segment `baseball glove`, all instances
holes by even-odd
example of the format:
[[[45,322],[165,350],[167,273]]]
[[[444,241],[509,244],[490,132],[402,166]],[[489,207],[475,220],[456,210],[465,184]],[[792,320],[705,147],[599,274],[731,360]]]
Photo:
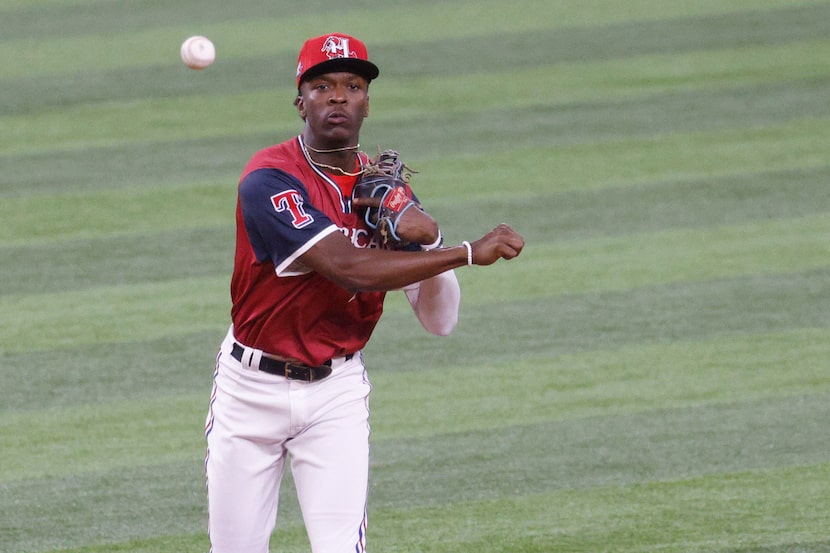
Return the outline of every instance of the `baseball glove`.
[[[397,225],[403,213],[414,206],[418,209],[418,204],[413,200],[412,191],[408,184],[412,171],[400,160],[398,152],[386,149],[364,166],[362,174],[353,188],[352,199],[376,199],[377,207],[358,207],[368,227],[374,231],[375,240],[382,249],[403,249],[409,244],[397,234]]]

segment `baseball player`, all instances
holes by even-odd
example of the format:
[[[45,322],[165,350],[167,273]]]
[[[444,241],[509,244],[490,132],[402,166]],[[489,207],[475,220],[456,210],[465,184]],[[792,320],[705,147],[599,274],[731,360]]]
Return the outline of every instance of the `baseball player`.
[[[369,112],[368,86],[380,71],[368,58],[365,45],[354,37],[335,33],[309,39],[300,50],[296,78],[298,93],[295,104],[304,126],[300,135],[255,153],[244,169],[238,186],[236,253],[231,285],[232,323],[218,353],[206,426],[209,533],[213,553],[266,553],[276,521],[280,485],[287,459],[295,482],[301,510],[313,553],[359,553],[365,551],[366,509],[369,456],[369,383],[361,353],[381,315],[386,291],[403,290],[422,326],[430,333],[446,336],[456,326],[461,292],[453,269],[468,265],[487,265],[519,255],[524,244],[521,236],[504,224],[477,240],[444,248],[437,222],[419,206],[399,211],[394,234],[411,244],[407,250],[380,249],[370,221],[359,212],[379,205],[383,200],[352,200],[352,189],[372,160],[358,148],[359,131]]]

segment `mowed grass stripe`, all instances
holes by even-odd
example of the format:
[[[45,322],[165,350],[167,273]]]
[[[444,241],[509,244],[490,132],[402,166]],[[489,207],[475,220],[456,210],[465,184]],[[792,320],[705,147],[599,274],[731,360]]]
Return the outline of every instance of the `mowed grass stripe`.
[[[202,533],[201,539],[205,541],[207,520],[204,472],[204,449],[185,461],[136,464],[131,467],[96,473],[84,472],[0,484],[4,499],[9,498],[0,505],[0,518],[9,530],[8,541],[1,543],[15,553],[46,552],[92,545],[110,544],[108,551],[120,551],[111,545],[151,537]],[[44,521],[49,521],[49,531],[44,531]],[[161,551],[170,551],[168,542]],[[178,543],[174,537],[170,543]]]
[[[530,164],[525,173],[518,173],[500,185],[507,197],[483,194],[489,187],[464,199],[465,210],[457,209],[465,191],[483,181],[450,179],[451,175],[429,175],[416,176],[413,185],[429,210],[452,236],[454,232],[477,230],[483,221],[520,218],[533,240],[553,241],[613,233],[631,233],[669,228],[724,225],[774,218],[791,218],[830,211],[830,194],[825,186],[830,170],[827,165],[787,171],[757,172],[761,167],[742,175],[685,179],[685,153],[675,174],[660,174],[655,177],[676,179],[650,182],[647,169],[637,177],[647,182],[630,181],[634,175],[626,174],[621,186],[611,181],[596,191],[563,186],[565,192],[555,193],[560,187],[555,184],[548,189],[532,186],[533,182],[567,177],[548,172],[554,168]],[[87,240],[133,237],[152,243],[157,235],[180,230],[189,231],[233,228],[236,203],[236,177],[232,182],[176,186],[159,186],[67,192],[51,201],[39,194],[10,198],[0,204],[0,216],[5,224],[0,230],[0,248],[43,246]],[[520,179],[527,186],[510,195],[510,189],[522,175],[529,175],[531,183]],[[532,163],[539,154],[537,150],[524,159]],[[435,179],[441,179],[442,191],[436,190]],[[495,162],[496,177],[503,174]]]
[[[0,5],[4,17],[0,26],[0,34],[8,39],[37,36],[62,37],[99,33],[101,29],[117,27],[125,32],[175,25],[226,26],[230,20],[239,25],[265,19],[272,30],[278,28],[293,36],[293,28],[307,24],[310,16],[323,23],[330,14],[313,4],[296,5],[286,2],[275,2],[265,5],[255,1],[237,1],[231,10],[220,0],[202,1],[199,12],[190,9],[188,4],[165,6],[165,10],[157,10],[152,0],[138,0],[125,4],[87,0],[76,0],[70,8],[55,0],[38,0],[34,1],[4,0]],[[557,15],[545,24],[559,28],[578,25],[616,22],[632,19],[631,9],[609,2],[575,4],[565,1],[538,2],[523,0],[510,11],[505,10],[503,4],[495,2],[456,2],[451,5],[428,0],[388,0],[377,13],[382,18],[387,12],[390,18],[405,13],[413,23],[400,31],[407,37],[417,36],[415,31],[428,30],[436,34],[451,28],[454,34],[462,34],[466,29],[456,27],[460,18],[469,22],[468,33],[480,32],[481,25],[494,21],[505,25],[524,21],[522,10],[536,16],[543,12]],[[711,0],[688,5],[677,5],[651,0],[638,0],[636,17],[644,19],[670,18],[684,16],[721,14],[747,10],[770,9],[812,4],[815,0],[771,0],[760,7],[751,0],[741,0],[725,5]],[[364,13],[365,7],[358,2],[345,7],[337,17],[348,16],[350,11]],[[275,36],[281,45],[291,44],[287,37]],[[505,14],[511,15],[510,21],[505,21]],[[28,34],[20,30],[28,26]],[[374,36],[378,32],[369,27]]]
[[[632,4],[614,6],[624,15],[621,20],[604,22],[601,17],[586,21],[584,25],[567,28],[550,27],[540,32],[491,32],[469,37],[457,35],[446,39],[424,41],[424,50],[441,63],[429,63],[420,57],[404,55],[413,48],[411,44],[397,41],[378,49],[377,61],[389,70],[389,75],[422,76],[441,74],[451,76],[487,72],[499,67],[529,67],[559,63],[584,62],[625,58],[635,56],[781,44],[826,39],[830,23],[826,18],[830,13],[830,2],[803,4],[765,10],[755,2],[751,7],[746,5],[734,12],[678,16],[651,16],[646,12],[653,7],[652,14],[660,14],[663,7],[655,3],[632,13]],[[602,12],[614,3],[582,3]],[[543,14],[546,21],[555,20],[559,14],[554,10]],[[696,4],[705,10],[714,5]],[[494,22],[492,26],[498,29],[502,25]]]
[[[534,108],[507,109],[450,117],[439,122],[435,114],[401,127],[388,121],[367,126],[367,143],[396,144],[401,151],[430,156],[443,156],[446,152],[476,154],[528,147],[535,148],[638,139],[654,139],[655,134],[662,136],[710,131],[734,131],[741,127],[757,131],[761,126],[812,125],[815,133],[822,134],[821,121],[830,115],[824,98],[830,86],[830,78],[761,88],[713,90],[705,92],[668,94],[616,101],[590,102],[565,106],[545,105]],[[187,142],[180,152],[175,143],[166,145],[167,154],[160,145],[149,145],[152,154],[158,152],[160,165],[177,174],[201,162],[212,168],[226,160],[220,151],[214,161],[204,152],[187,152]],[[122,154],[109,161],[103,156],[81,151],[74,165],[104,163],[101,169],[92,169],[91,182],[109,186],[115,177],[122,178],[123,170],[119,163],[126,155]],[[34,157],[15,174],[26,180],[30,171],[43,172],[34,165],[49,158]],[[260,147],[278,140],[277,135],[263,136]],[[241,153],[233,165],[237,173],[247,157]],[[16,190],[11,179],[1,187],[8,192]],[[40,178],[55,186],[63,182],[57,174],[53,180]],[[411,138],[413,131],[420,131],[420,143]],[[500,127],[500,133],[491,133],[494,127]],[[220,149],[221,141],[216,141],[216,149]],[[442,129],[440,136],[433,129]]]
[[[830,74],[826,77],[760,87],[743,87],[657,94],[643,97],[575,103],[565,105],[543,104],[531,107],[512,108],[508,105],[501,109],[459,114],[431,113],[405,122],[386,120],[368,124],[361,137],[365,144],[394,145],[401,151],[436,157],[444,155],[448,152],[471,154],[486,152],[502,152],[506,149],[534,148],[649,138],[699,132],[725,131],[785,125],[800,121],[824,120],[830,117],[830,108],[825,100],[830,93]],[[193,165],[184,152],[173,152],[162,158],[173,155],[184,164]],[[261,140],[263,146],[279,140],[279,134],[269,134]],[[77,145],[103,147],[106,140],[92,144],[82,143]],[[11,152],[24,153],[21,146],[10,145]],[[286,138],[298,131],[296,123],[293,131],[284,130]],[[37,146],[31,144],[26,150],[36,154]],[[164,146],[175,151],[175,143]]]
[[[212,227],[184,227],[157,232],[121,235],[83,240],[53,242],[44,241],[34,244],[0,249],[0,295],[71,291],[101,286],[127,285],[223,275],[230,275],[233,269],[234,243],[234,223],[229,217],[225,224]]]
[[[543,104],[529,108],[508,108],[475,113],[426,115],[405,125],[382,124],[368,127],[361,137],[367,143],[398,144],[400,150],[407,151],[416,144],[428,155],[437,157],[446,152],[472,153],[495,152],[526,147],[553,146],[594,143],[636,138],[651,138],[676,134],[783,125],[794,120],[825,119],[830,115],[830,108],[825,100],[830,91],[830,76],[824,78],[760,87],[743,87],[656,94],[652,96],[561,105]]]
[[[146,97],[141,100],[128,102],[116,101],[87,104],[39,114],[23,114],[3,117],[0,121],[19,137],[19,141],[3,140],[0,144],[0,151],[8,155],[46,151],[76,151],[115,146],[121,144],[174,143],[183,141],[233,136],[237,134],[289,134],[298,130],[302,124],[291,102],[293,96],[288,92],[266,92],[225,96],[184,96],[169,98]],[[81,129],[77,129],[78,120],[85,120],[91,123]]]
[[[374,118],[392,114],[396,117],[417,118],[436,110],[453,113],[502,109],[508,96],[510,106],[517,107],[629,98],[667,91],[682,91],[770,84],[827,75],[830,70],[830,62],[822,55],[830,46],[828,40],[811,40],[799,42],[683,52],[633,55],[621,58],[538,64],[532,67],[506,67],[485,72],[462,74],[453,79],[429,75],[410,77],[404,75],[376,80],[371,86]],[[499,81],[499,87],[492,86],[493,81]]]
[[[22,296],[3,296],[0,300],[0,310],[5,314],[0,324],[0,352],[5,353],[66,348],[73,345],[157,339],[184,333],[218,331],[227,326],[230,310],[229,286],[230,274],[218,276],[191,278],[165,282],[105,287],[101,286],[85,290]]]
[[[2,0],[0,3],[0,13],[7,15],[11,18],[19,16],[21,12],[25,12],[33,8],[40,10],[44,8],[56,8],[64,4],[64,0]],[[77,7],[85,6],[89,4],[100,3],[102,0],[74,0],[73,4]],[[57,26],[57,21],[52,23]]]
[[[154,188],[160,185],[167,189],[222,185],[234,190],[246,162],[255,151],[283,139],[299,134],[301,128],[295,128],[292,133],[281,137],[273,132],[247,136],[224,136],[212,139],[152,142],[92,148],[69,151],[26,153],[3,157],[4,167],[8,167],[11,172],[0,180],[0,194],[4,199],[28,196],[48,196],[55,197],[97,190],[114,191]]]
[[[401,36],[395,44],[378,43],[373,51],[386,76],[405,75],[454,75],[505,68],[532,67],[567,61],[585,61],[678,51],[717,48],[822,39],[826,38],[827,30],[824,25],[830,6],[817,5],[766,12],[760,11],[701,19],[638,22],[603,28],[586,27],[563,33],[558,28],[541,33],[519,32],[508,34],[446,39],[442,42],[406,43]],[[180,65],[174,56],[185,30],[167,37],[141,37],[126,41],[127,52],[107,44],[84,44],[75,47],[76,56],[67,57],[65,40],[54,43],[62,50],[57,57],[42,42],[28,52],[43,52],[44,63],[78,74],[81,67],[68,68],[64,59],[80,60],[95,52],[95,64],[88,67],[89,73],[71,81],[72,86],[67,88],[63,78],[59,88],[70,91],[84,88],[99,101],[110,98],[142,99],[148,96],[167,95],[183,92],[183,80],[191,80],[190,91],[196,90],[200,83],[208,82],[228,93],[285,84],[277,75],[291,75],[296,62],[296,44],[301,38],[291,38],[292,48],[278,57],[270,55],[242,60],[247,68],[228,63],[224,75],[217,70],[195,76]],[[19,93],[14,93],[2,111],[28,111],[37,106],[57,103],[42,96],[55,88],[55,83],[23,79]],[[261,36],[275,41],[272,27],[259,33],[251,31],[251,22],[246,22],[238,47],[250,53],[252,37]],[[145,51],[155,52],[151,67],[116,70],[126,59],[140,59]],[[514,4],[498,6],[511,12],[500,22],[509,21],[525,11],[534,24],[551,19],[537,16],[532,9],[520,10]],[[20,75],[34,75],[33,60],[12,55],[0,57],[21,65],[17,69]],[[417,32],[419,42],[435,30],[434,19],[427,27]],[[413,50],[430,51],[430,59],[408,55]],[[16,52],[26,51],[28,47],[13,43],[5,45]],[[108,64],[102,64],[101,55],[111,51],[114,59]],[[486,66],[482,66],[481,51],[488,51]],[[601,32],[608,40],[595,41],[596,32]],[[488,13],[478,6],[469,13]],[[467,27],[469,18],[466,13],[460,20]],[[5,75],[15,74],[15,68],[6,68]],[[110,67],[114,73],[102,73],[102,67]],[[493,20],[488,18],[485,22],[489,32]],[[261,67],[273,68],[273,72],[263,73]],[[65,105],[67,98],[61,95],[60,104]],[[494,43],[504,47],[492,49]],[[148,49],[147,40],[155,46]],[[455,21],[451,16],[442,21]],[[390,23],[399,20],[391,16]]]
[[[540,263],[547,268],[556,263],[532,256],[525,274],[512,282],[528,283],[533,288],[517,293],[491,280],[472,286],[474,303],[461,314],[477,316],[500,307],[504,309],[491,324],[502,324],[512,317],[519,317],[523,309],[549,309],[547,317],[540,312],[528,324],[554,318],[559,303],[579,312],[601,308],[598,303],[614,296],[619,301],[617,317],[628,316],[633,312],[646,318],[656,302],[668,302],[668,307],[706,317],[745,301],[758,302],[746,308],[751,311],[788,298],[800,304],[809,303],[830,285],[826,260],[820,256],[826,251],[827,217],[818,217],[802,228],[810,232],[819,227],[822,239],[802,240],[799,232],[791,232],[790,239],[771,252],[760,242],[747,252],[742,242],[755,236],[754,229],[741,229],[727,242],[716,233],[709,233],[708,240],[719,240],[708,249],[698,245],[708,236],[688,234],[682,243],[671,236],[661,241],[645,237],[646,246],[658,246],[673,261],[669,264],[654,257],[655,253],[624,242],[608,241],[597,243],[596,257],[600,272],[583,260],[580,270],[568,273],[566,268],[553,277],[553,286],[533,286]],[[0,306],[7,317],[1,324],[0,352],[62,348],[74,343],[116,342],[149,339],[184,332],[215,329],[227,320],[229,306],[228,289],[229,275],[219,274],[160,282],[137,283],[121,286],[101,286],[73,291],[0,296]],[[805,320],[801,323],[774,315],[770,321],[776,329],[778,324],[826,324],[827,319],[805,304]],[[632,260],[616,258],[622,265],[616,265],[609,256],[617,245],[630,248],[637,256]],[[752,284],[772,295],[768,298],[753,297],[733,288]],[[687,306],[664,296],[672,290],[679,299],[705,293],[709,297],[689,300],[699,304]],[[697,263],[720,263],[725,267],[715,273],[698,269]],[[520,321],[518,329],[529,333],[528,340],[540,334]],[[689,258],[682,249],[685,244],[697,248],[698,256]],[[794,263],[802,272],[770,270]],[[771,264],[764,255],[779,253],[779,265]],[[555,296],[581,287],[582,294]],[[397,309],[390,316],[409,316],[405,309]],[[791,284],[799,282],[808,287],[798,292]],[[585,323],[603,325],[602,321],[585,317]],[[787,224],[764,231],[788,231]],[[600,283],[581,284],[582,279],[596,278]],[[586,254],[571,247],[570,254]],[[731,258],[737,255],[745,256],[740,262]],[[727,275],[718,280],[713,280],[714,274]],[[462,286],[468,274],[461,272]],[[786,314],[792,308],[780,305]],[[814,257],[800,258],[799,253]],[[526,305],[536,299],[536,306]],[[638,299],[648,304],[637,305]]]
[[[800,119],[778,125],[654,136],[623,137],[576,144],[560,144],[543,148],[524,141],[508,145],[501,151],[478,151],[465,145],[449,154],[428,156],[417,166],[421,173],[412,180],[428,201],[459,199],[510,202],[517,200],[521,202],[542,192],[593,191],[598,195],[622,185],[639,186],[679,179],[712,184],[721,180],[731,181],[732,177],[752,179],[754,174],[762,181],[778,178],[765,172],[789,171],[801,183],[815,175],[818,179],[827,168],[825,144],[830,140],[830,119]],[[416,152],[423,150],[421,144],[414,144]]]
[[[3,481],[64,477],[83,473],[110,471],[119,467],[138,467],[196,460],[204,456],[204,441],[203,432],[210,390],[209,384],[200,393],[153,399],[127,400],[76,405],[58,409],[6,414],[0,424],[0,439],[2,443]]]
[[[819,219],[830,212],[830,192],[826,185],[830,176],[830,167],[765,173],[749,173],[730,177],[666,180],[594,190],[571,190],[558,194],[540,194],[464,201],[464,205],[475,207],[468,210],[458,210],[458,203],[437,203],[434,207],[427,205],[438,220],[448,228],[447,236],[455,239],[454,233],[461,232],[458,240],[469,237],[470,232],[490,230],[484,225],[493,220],[508,220],[522,230],[533,244],[548,244],[597,237],[616,237],[677,229],[708,229],[746,225],[776,224],[805,217],[815,217],[819,226],[823,224]]]
[[[514,264],[498,264],[480,277],[468,280],[472,297],[528,297],[606,289],[623,289],[664,282],[726,277],[752,273],[803,270],[827,265],[830,195],[824,183],[830,178],[830,170],[751,175],[711,182],[682,181],[596,191],[572,192],[503,201],[467,201],[468,210],[460,211],[457,204],[439,203],[429,209],[441,223],[449,243],[456,243],[473,232],[489,231],[480,221],[508,221],[518,228],[528,241],[527,254]],[[218,186],[212,190],[145,192],[126,201],[113,193],[91,201],[65,202],[77,218],[59,220],[63,210],[50,210],[43,218],[54,223],[52,230],[36,225],[40,218],[21,211],[9,215],[16,232],[50,232],[36,240],[20,238],[0,250],[0,295],[41,293],[229,274],[232,268],[234,192]],[[121,221],[116,217],[125,201],[135,213],[155,214],[155,218],[137,215]],[[523,294],[516,296],[516,284],[521,281]],[[31,212],[42,205],[31,200]],[[486,291],[478,283],[494,286]],[[85,234],[102,237],[82,239]],[[26,220],[14,221],[22,213]]]
[[[738,477],[747,472],[801,474],[826,462],[821,421],[829,412],[826,394],[625,416],[594,418],[558,423],[547,423],[494,430],[389,441],[376,441],[373,447],[371,500],[374,510],[429,508],[437,509],[467,501],[498,500],[538,495],[565,490],[580,490],[590,497],[591,489],[652,486],[654,481],[681,483],[693,479]],[[82,521],[92,516],[98,517],[94,535],[83,523],[68,529],[62,539],[80,534],[87,539],[112,538],[126,523],[125,517],[132,516],[129,531],[118,538],[154,535],[156,531],[185,528],[203,514],[204,485],[199,476],[202,450],[194,446],[187,456],[175,462],[165,459],[158,463],[137,462],[104,470],[64,472],[65,467],[57,466],[57,474],[43,478],[6,481],[3,489],[18,502],[9,520],[20,530],[36,530],[38,517],[54,517],[76,502],[78,489],[91,499],[72,509],[73,520]],[[165,522],[154,529],[148,521],[157,519],[162,511]],[[137,439],[128,449],[134,451],[141,446]],[[521,451],[535,451],[533,456],[516,455]],[[802,508],[813,510],[809,503],[802,501]]]
[[[396,34],[397,40],[419,40],[469,35],[492,31],[492,21],[501,19],[506,31],[525,32],[548,28],[551,22],[542,16],[547,10],[545,0],[522,0],[520,10],[517,5],[507,6],[495,0],[448,4],[425,2],[416,10],[411,3],[401,3],[397,6],[387,5],[382,10],[357,4],[334,15],[315,8],[300,13],[287,3],[282,8],[275,6],[271,14],[261,6],[248,8],[258,12],[251,18],[221,6],[215,6],[215,22],[198,25],[199,33],[207,35],[224,49],[220,51],[230,60],[242,57],[269,55],[272,60],[278,56],[284,59],[283,67],[295,66],[298,45],[309,36],[322,33],[321,28],[348,29],[379,50],[383,48],[383,40],[389,40],[388,34],[382,30],[385,24],[406,19],[409,23]],[[25,59],[2,59],[0,71],[8,76],[71,73],[87,69],[118,68],[125,66],[174,65],[178,63],[178,47],[184,38],[195,33],[194,20],[172,21],[164,19],[152,25],[117,34],[93,29],[82,35],[36,37],[26,36],[0,43],[0,55],[6,50],[29,52]],[[62,64],[55,59],[56,53],[68,57]],[[444,25],[436,26],[434,21],[442,21]]]
[[[506,144],[497,151],[481,148],[475,139],[466,140],[449,151],[433,152],[428,139],[407,138],[404,153],[419,172],[412,184],[430,206],[452,199],[505,199],[566,190],[598,189],[665,179],[713,177],[787,169],[823,170],[827,165],[825,144],[830,140],[828,119],[796,119],[774,125],[655,136],[623,136],[590,142],[570,143],[568,135],[559,135],[559,144],[537,145],[529,137]],[[104,188],[104,197],[114,190],[145,189],[144,195],[165,194],[155,189],[162,185],[182,195],[182,202],[191,203],[203,185],[213,196],[218,188],[232,194],[245,162],[255,150],[299,133],[297,128],[282,137],[275,133],[111,147],[7,156],[2,159],[8,171],[0,182],[1,207],[8,234],[14,232],[21,218],[39,218],[44,211],[57,208],[50,202],[35,202],[24,196],[58,195],[71,203],[98,202],[90,192]],[[386,126],[367,123],[384,147],[393,144],[391,139],[382,139]],[[165,209],[178,209],[178,201]],[[521,176],[522,187],[514,185]]]
[[[650,412],[626,416],[608,416],[560,422],[552,422],[395,441],[376,440],[373,446],[373,487],[397,492],[387,496],[373,495],[375,508],[410,506],[535,494],[560,489],[643,483],[659,480],[681,480],[705,475],[768,469],[827,462],[822,421],[829,413],[827,393],[789,398],[770,398],[733,404]],[[400,484],[407,483],[406,493],[401,493]]]
[[[48,549],[53,553],[109,553],[125,551],[132,553],[157,553],[161,552],[192,553],[202,553],[209,550],[210,546],[206,532],[197,530],[195,531],[149,537],[145,536],[133,539],[114,539],[103,544],[98,543],[71,549]],[[295,528],[298,532],[305,532],[300,523],[295,523]]]
[[[825,268],[798,273],[775,273],[701,282],[685,282],[646,287],[617,292],[610,291],[479,304],[465,303],[463,297],[459,324],[453,335],[447,338],[448,348],[437,349],[407,313],[388,313],[367,349],[374,365],[392,370],[402,366],[442,366],[456,364],[459,358],[497,363],[526,358],[531,359],[585,351],[613,349],[636,344],[642,345],[786,332],[797,329],[826,328],[830,322],[824,299],[830,291],[830,269]]]
[[[622,225],[617,236],[610,225],[605,236],[589,239],[540,242],[542,231],[530,228],[520,217],[508,218],[521,231],[537,240],[527,244],[521,258],[512,264],[496,265],[486,272],[459,270],[465,300],[477,305],[564,295],[633,290],[637,288],[678,283],[694,283],[717,279],[736,278],[800,271],[819,270],[830,267],[830,213],[805,218],[768,221],[762,223],[704,228],[629,233]],[[409,306],[403,298],[391,303],[386,312],[409,312]],[[556,225],[549,225],[549,235],[557,235]]]
[[[714,475],[679,481],[651,482],[643,485],[611,486],[509,497],[498,500],[458,502],[452,504],[395,509],[370,509],[372,546],[438,553],[454,553],[462,551],[509,551],[513,553],[546,553],[552,551],[583,553],[606,551],[641,553],[649,551],[675,553],[705,552],[788,553],[800,552],[823,553],[830,551],[830,544],[822,530],[828,495],[827,483],[830,465],[818,464],[804,467],[787,467],[772,471],[753,471],[724,475]],[[290,553],[304,551],[295,537]]]
[[[440,360],[428,365],[409,357],[392,364],[385,343],[371,343],[366,352],[369,369],[378,390],[374,406],[381,411],[376,429],[381,435],[448,431],[503,425],[554,417],[581,416],[606,413],[606,409],[632,410],[694,404],[698,401],[725,401],[764,394],[764,382],[775,381],[768,393],[798,393],[825,388],[827,378],[821,376],[822,360],[826,355],[826,328],[804,329],[778,333],[693,340],[672,344],[630,344],[617,349],[565,353],[551,352],[546,356],[526,356],[519,349],[506,348],[514,357],[497,363],[489,353],[464,349],[464,340],[412,337],[417,346],[440,352]],[[194,394],[194,383],[208,391],[215,353],[225,332],[218,330],[135,342],[80,345],[68,348],[3,354],[2,363],[6,370],[0,374],[2,412],[9,413],[127,400],[172,398]],[[450,372],[459,376],[460,391],[453,383],[442,388],[438,383]],[[413,411],[404,408],[388,411],[390,406],[409,406],[413,401],[416,397],[419,405],[431,405],[428,410],[413,405]],[[412,328],[416,323],[407,320],[381,323]],[[444,417],[446,410],[460,411],[459,404],[471,413]],[[483,415],[482,410],[502,412],[496,420]],[[710,379],[695,382],[697,372],[712,374]],[[494,387],[509,376],[510,386]],[[685,383],[673,389],[672,378]],[[630,394],[635,398],[628,402],[623,394]],[[646,392],[656,395],[651,401]]]
[[[369,546],[375,549],[457,553],[461,551],[508,551],[512,553],[546,553],[553,551],[588,553],[607,550],[610,543],[615,551],[638,553],[646,551],[677,553],[703,552],[760,553],[829,552],[830,544],[821,531],[824,513],[828,509],[826,483],[830,468],[825,464],[801,467],[788,467],[773,471],[755,471],[628,486],[608,486],[478,501],[459,501],[452,504],[380,509],[370,507]],[[208,546],[202,534],[177,535],[128,541],[121,538],[112,544],[55,550],[55,553],[108,553],[122,550],[137,553],[155,553],[159,551],[202,552]],[[294,518],[279,521],[276,537],[281,553],[303,553],[309,550],[302,523]]]
[[[830,75],[830,40],[754,48],[696,52],[677,55],[644,56],[617,60],[492,71],[485,75],[473,74],[447,81],[446,77],[414,79],[396,78],[380,79],[371,86],[374,110],[372,120],[417,119],[438,110],[444,113],[466,113],[504,109],[504,98],[509,95],[512,107],[581,102],[681,90],[770,84]],[[140,99],[112,99],[33,114],[16,112],[0,119],[14,137],[0,143],[0,152],[17,152],[35,149],[73,149],[117,143],[156,140],[168,141],[267,131],[284,132],[298,121],[290,100],[294,90],[287,84],[270,89],[234,94],[215,94],[213,78],[203,79],[201,73],[197,79],[205,81],[198,94],[169,97],[150,94]],[[95,121],[93,125],[77,126],[77,119]],[[184,83],[192,75],[182,74],[175,79]],[[274,117],[262,118],[262,110],[270,110]],[[500,87],[488,86],[494,81],[504,82]],[[540,87],[546,90],[543,102],[539,95]]]
[[[810,405],[825,402],[830,383],[821,363],[828,356],[827,329],[666,345],[632,346],[614,351],[602,351],[490,364],[458,357],[454,364],[428,367],[406,366],[389,372],[369,359],[369,371],[375,390],[372,401],[373,442],[378,452],[374,458],[379,465],[399,468],[411,448],[428,452],[430,467],[451,466],[448,461],[436,464],[434,456],[449,455],[440,443],[453,440],[473,451],[473,443],[493,443],[494,435],[521,435],[525,438],[497,438],[504,450],[493,463],[512,451],[534,450],[526,440],[534,428],[549,441],[588,440],[586,432],[572,429],[630,417],[629,428],[640,428],[646,419],[655,419],[653,432],[665,431],[665,415],[654,417],[655,411],[694,412],[702,425],[712,422],[703,414],[711,410],[756,410],[755,405],[776,405],[789,413],[787,424],[798,425],[812,435],[819,431],[821,418]],[[206,417],[211,370],[207,362],[202,368],[187,368],[193,382],[202,382],[202,389],[164,391],[151,398],[140,389],[127,395],[120,385],[110,382],[115,398],[105,398],[91,386],[91,397],[65,398],[62,406],[46,406],[33,393],[30,401],[41,408],[5,412],[0,423],[0,459],[4,468],[0,482],[52,477],[192,459],[204,446],[200,431]],[[543,463],[554,452],[536,451]],[[87,379],[113,367],[101,365]],[[638,444],[653,455],[657,445]],[[820,453],[823,443],[816,438],[814,455]],[[620,445],[608,443],[609,450],[617,450]],[[715,435],[721,431],[716,425],[709,430]],[[805,455],[804,445],[797,449],[799,455]],[[573,443],[568,449],[577,451],[581,448]],[[606,438],[619,432],[608,429]],[[806,405],[809,413],[798,413]],[[112,381],[110,374],[99,378]]]
[[[612,45],[638,44],[641,51],[665,51],[667,40],[689,48],[706,38],[706,43],[726,44],[770,39],[789,41],[818,36],[828,28],[823,23],[830,6],[780,0],[766,4],[766,10],[758,10],[757,3],[747,0],[728,4],[709,2],[692,7],[655,2],[639,2],[640,12],[633,17],[630,9],[590,3],[587,10],[560,2],[556,6],[543,0],[526,0],[509,5],[493,0],[483,2],[429,3],[414,10],[410,4],[378,10],[373,7],[328,14],[314,13],[286,19],[284,10],[270,17],[260,11],[256,17],[229,21],[226,7],[220,13],[221,23],[198,25],[199,32],[210,36],[223,47],[228,58],[270,53],[279,52],[288,58],[281,65],[288,67],[296,63],[296,45],[307,37],[309,30],[331,25],[348,30],[374,46],[380,62],[387,53],[404,62],[405,73],[419,72],[424,63],[398,55],[400,49],[412,50],[424,41],[435,43],[439,60],[474,59],[472,52],[491,51],[489,58],[500,64],[517,58],[530,66],[543,57],[573,57],[575,52],[616,56],[628,48],[608,49]],[[119,34],[91,29],[81,36],[58,36],[50,40],[40,36],[27,36],[0,42],[0,73],[9,76],[72,73],[94,68],[116,68],[124,65],[176,65],[175,53],[183,38],[195,33],[193,23],[173,23],[170,27],[155,25]],[[601,26],[608,41],[585,40],[591,25]],[[393,46],[384,28],[405,19],[409,24],[397,27]],[[500,42],[508,47],[494,48],[493,23],[498,22]],[[26,56],[1,54],[27,52]],[[472,67],[481,68],[481,59]]]
[[[597,416],[612,417],[663,410],[752,401],[775,397],[827,393],[830,389],[830,377],[825,370],[830,330],[825,328],[658,344],[629,345],[618,349],[524,358],[515,350],[515,359],[494,363],[433,339],[430,347],[445,350],[446,362],[433,365],[418,364],[412,361],[395,366],[381,363],[375,347],[368,349],[367,360],[374,391],[372,402],[372,427],[375,440],[399,439],[490,430]]]
[[[7,224],[0,230],[0,245],[47,243],[56,240],[93,240],[105,237],[114,237],[143,235],[149,241],[165,232],[190,229],[233,228],[236,204],[237,185],[235,181],[167,187],[104,188],[100,190],[66,194],[51,198],[38,195],[27,195],[3,203],[0,210]]]
[[[22,421],[28,411],[44,411],[81,405],[109,405],[123,400],[134,401],[148,400],[152,403],[164,398],[171,403],[165,406],[171,409],[181,399],[201,393],[205,401],[210,390],[217,351],[229,324],[229,319],[225,327],[202,332],[181,333],[156,339],[131,342],[90,344],[74,344],[64,348],[2,354],[0,360],[0,412],[6,415],[20,412]],[[153,416],[166,417],[166,411],[160,408]]]

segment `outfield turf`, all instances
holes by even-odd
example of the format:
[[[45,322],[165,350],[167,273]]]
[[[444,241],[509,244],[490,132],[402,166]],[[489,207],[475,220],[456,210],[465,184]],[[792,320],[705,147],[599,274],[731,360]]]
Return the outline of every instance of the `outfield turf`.
[[[374,553],[830,553],[830,12],[830,1],[812,0],[528,0],[351,2],[333,9],[322,1],[0,0],[0,531],[0,553],[206,553],[203,427],[216,349],[228,326],[236,179],[251,152],[299,132],[301,123],[292,105],[296,51],[305,38],[335,30],[362,37],[382,74],[371,86],[372,110],[360,139],[365,150],[394,147],[417,171],[413,185],[452,243],[476,238],[500,222],[509,222],[527,238],[525,252],[513,262],[456,271],[464,291],[459,326],[450,338],[432,338],[419,327],[400,293],[393,293],[366,356],[373,384],[369,546]],[[291,481],[287,478],[272,552],[309,551]],[[178,59],[179,44],[194,33],[214,39],[219,60],[206,71],[187,70]]]

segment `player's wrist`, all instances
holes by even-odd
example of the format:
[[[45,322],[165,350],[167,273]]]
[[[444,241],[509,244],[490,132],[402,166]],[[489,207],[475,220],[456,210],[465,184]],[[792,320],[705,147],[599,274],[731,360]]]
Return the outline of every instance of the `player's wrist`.
[[[466,251],[466,256],[467,266],[473,266],[473,249],[471,243],[468,241],[463,241],[462,244]]]
[[[433,242],[429,244],[420,244],[422,251],[431,251],[443,247],[443,237],[441,232],[439,228],[437,239]]]

